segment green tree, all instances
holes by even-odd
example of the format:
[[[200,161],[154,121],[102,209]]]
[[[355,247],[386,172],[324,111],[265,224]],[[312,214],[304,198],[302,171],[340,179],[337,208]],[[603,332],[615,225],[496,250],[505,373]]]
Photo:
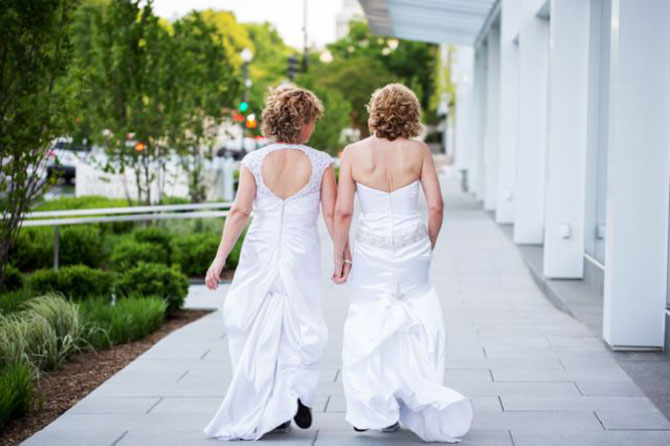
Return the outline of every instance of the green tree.
[[[204,201],[206,194],[203,174],[204,170],[204,159],[211,156],[213,143],[226,105],[233,103],[240,89],[240,81],[224,47],[220,43],[220,37],[216,28],[212,25],[206,23],[200,13],[193,12],[174,23],[170,49],[166,51],[160,71],[164,82],[162,90],[165,94],[165,112],[167,116],[166,134],[169,145],[175,149],[188,176],[189,191],[193,202]]]
[[[332,155],[337,156],[343,145],[341,139],[342,130],[350,125],[351,107],[350,103],[336,90],[315,86],[313,91],[320,99],[324,106],[324,114],[317,122],[316,126],[309,143],[314,148],[325,151]]]
[[[84,137],[105,147],[108,160],[105,171],[124,172],[128,167],[134,168],[138,202],[149,203],[162,200],[166,176],[166,166],[170,159],[179,159],[188,174],[189,190],[193,201],[203,201],[205,192],[202,177],[204,157],[211,154],[211,145],[224,108],[232,102],[240,87],[234,59],[239,57],[229,48],[237,41],[208,21],[199,13],[193,12],[171,24],[155,16],[150,1],[130,0],[116,0],[109,2],[89,1],[77,12],[75,31],[76,62],[70,71],[73,82],[78,82],[88,99],[78,126],[79,138]],[[152,196],[152,186],[156,182],[158,186],[158,196]]]
[[[373,58],[357,57],[356,58],[336,59],[328,64],[320,64],[315,66],[306,74],[298,76],[296,82],[311,89],[319,87],[336,91],[350,103],[350,124],[364,135],[368,134],[367,120],[368,116],[366,106],[373,91],[387,83],[399,81],[379,60]]]
[[[0,199],[2,214],[0,222],[0,289],[3,285],[9,249],[16,241],[19,226],[25,214],[44,190],[45,164],[50,143],[56,137],[66,134],[73,122],[76,105],[76,93],[62,78],[70,59],[69,18],[75,2],[71,0],[4,0],[0,17]]]
[[[153,13],[151,3],[138,0],[113,0],[109,4],[86,2],[86,10],[77,15],[78,26],[74,27],[75,35],[75,63],[72,68],[72,79],[78,81],[88,97],[82,121],[90,127],[90,139],[104,146],[108,159],[106,170],[122,172],[128,167],[134,168],[138,202],[146,203],[152,202],[150,186],[168,159],[164,135],[165,116],[161,93],[161,79],[157,70],[161,65],[165,50],[169,48],[169,34]]]
[[[401,82],[414,90],[424,109],[428,109],[431,105],[430,100],[435,92],[435,73],[438,52],[436,45],[422,42],[384,37],[373,34],[365,21],[351,21],[347,36],[329,45],[328,48],[336,61],[341,59],[348,60],[360,58],[376,59]]]

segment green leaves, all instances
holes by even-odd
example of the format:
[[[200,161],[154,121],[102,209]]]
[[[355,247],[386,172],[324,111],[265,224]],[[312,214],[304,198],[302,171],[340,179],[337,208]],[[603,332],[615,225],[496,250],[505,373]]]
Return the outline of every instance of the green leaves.
[[[51,140],[67,132],[74,117],[73,112],[77,106],[78,99],[62,80],[71,56],[69,33],[70,16],[76,3],[72,0],[7,0],[2,2],[2,13],[0,17],[0,190],[2,194],[2,214],[0,222],[0,284],[3,279],[3,273],[9,248],[16,239],[18,226],[24,214],[44,190],[46,161]]]

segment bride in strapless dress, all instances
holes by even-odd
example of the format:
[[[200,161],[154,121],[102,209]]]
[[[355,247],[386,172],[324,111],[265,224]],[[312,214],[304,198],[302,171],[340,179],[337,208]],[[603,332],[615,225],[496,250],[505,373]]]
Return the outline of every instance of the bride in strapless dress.
[[[352,296],[344,330],[342,375],[347,407],[346,418],[357,430],[380,429],[388,433],[397,430],[401,423],[426,441],[457,442],[470,429],[473,413],[470,399],[443,385],[446,349],[446,333],[439,299],[429,277],[433,249],[442,223],[443,203],[438,179],[430,152],[424,143],[407,139],[418,134],[420,109],[416,96],[403,85],[391,84],[375,92],[370,102],[370,125],[373,135],[346,148],[341,161],[335,217],[335,271],[332,278],[337,282],[346,281],[348,272],[344,258],[353,212],[354,194],[359,196],[360,216],[354,244],[351,271]],[[425,195],[429,216],[427,229],[417,203],[421,188]]]

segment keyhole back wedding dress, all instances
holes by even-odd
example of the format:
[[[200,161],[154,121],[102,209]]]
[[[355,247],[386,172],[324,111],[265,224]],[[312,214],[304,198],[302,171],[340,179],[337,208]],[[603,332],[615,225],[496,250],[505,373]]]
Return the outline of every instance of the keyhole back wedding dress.
[[[417,180],[391,192],[386,192],[357,183],[356,187],[361,209],[353,250],[352,291],[348,316],[344,328],[343,353],[343,382],[347,406],[346,419],[357,428],[382,429],[400,421],[425,441],[457,442],[469,430],[473,414],[471,401],[456,391],[442,385],[445,370],[446,336],[442,310],[435,290],[429,278],[432,250],[426,227],[418,205],[421,181]]]
[[[239,264],[225,300],[222,313],[225,332],[229,342],[229,353],[233,369],[232,378],[226,395],[216,414],[204,430],[208,437],[224,440],[254,440],[293,418],[296,412],[298,398],[306,406],[311,407],[318,380],[319,363],[328,334],[322,311],[320,242],[317,227],[323,174],[333,161],[329,155],[304,145],[275,143],[248,154],[241,163],[253,174],[256,185],[254,213],[243,244]],[[283,149],[300,150],[310,161],[311,173],[308,181],[296,194],[284,199],[274,194],[263,180],[262,171],[263,161],[268,154]]]

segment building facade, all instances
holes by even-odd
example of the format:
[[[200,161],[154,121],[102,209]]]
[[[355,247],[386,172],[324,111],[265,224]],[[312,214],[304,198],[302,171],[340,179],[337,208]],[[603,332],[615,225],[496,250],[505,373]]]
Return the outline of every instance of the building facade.
[[[360,1],[374,31],[406,38],[459,45],[453,74],[457,84],[455,166],[466,174],[467,187],[500,224],[512,224],[514,243],[542,245],[543,275],[551,279],[580,279],[589,281],[603,299],[602,337],[613,350],[669,349],[670,308],[668,247],[670,188],[670,26],[670,2],[653,0],[537,0],[417,1],[412,4],[391,0]]]

